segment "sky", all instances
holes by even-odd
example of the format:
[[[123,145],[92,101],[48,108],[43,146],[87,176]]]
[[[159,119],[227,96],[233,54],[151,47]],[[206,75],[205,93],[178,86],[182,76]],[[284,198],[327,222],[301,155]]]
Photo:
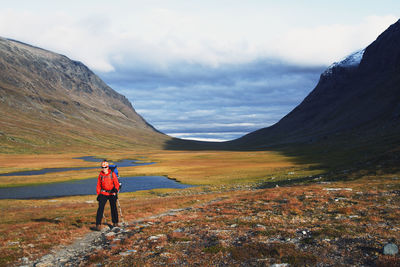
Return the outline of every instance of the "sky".
[[[314,89],[322,72],[330,65],[367,46],[381,33],[400,18],[400,0],[338,0],[334,1],[316,0],[281,1],[263,0],[148,0],[144,1],[128,0],[58,0],[10,0],[1,2],[0,13],[0,36],[17,40],[61,54],[85,64],[111,87],[128,98],[137,112],[147,121],[160,131],[179,138],[216,141],[232,140],[255,130],[273,125],[294,108]]]

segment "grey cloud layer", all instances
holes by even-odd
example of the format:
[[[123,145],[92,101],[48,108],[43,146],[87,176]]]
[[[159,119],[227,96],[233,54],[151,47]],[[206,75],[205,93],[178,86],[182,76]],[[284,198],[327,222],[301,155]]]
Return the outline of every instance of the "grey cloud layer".
[[[220,140],[225,140],[237,138],[248,132],[272,125],[294,108],[315,86],[325,66],[309,67],[290,65],[278,61],[268,60],[236,65],[223,65],[215,67],[183,63],[165,68],[146,68],[138,66],[115,66],[116,71],[109,73],[100,73],[101,77],[113,88],[127,97],[132,102],[135,109],[150,123],[162,132],[173,135],[186,138],[208,138]]]

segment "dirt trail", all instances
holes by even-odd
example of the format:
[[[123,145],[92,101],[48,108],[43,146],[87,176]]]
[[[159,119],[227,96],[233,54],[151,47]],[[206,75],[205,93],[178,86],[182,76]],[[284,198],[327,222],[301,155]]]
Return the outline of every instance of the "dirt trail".
[[[293,266],[399,266],[398,243],[400,232],[398,225],[399,190],[391,188],[394,180],[390,179],[387,184],[390,189],[370,190],[371,182],[366,187],[347,183],[343,184],[316,185],[305,187],[281,187],[272,189],[252,190],[245,190],[227,195],[211,195],[207,197],[208,202],[200,203],[180,209],[174,209],[133,221],[122,227],[89,233],[69,246],[60,248],[34,262],[27,262],[25,266],[83,266],[100,263],[104,266],[131,266],[135,265],[164,266],[173,264],[177,266],[273,266],[278,263]],[[385,252],[388,246],[394,248],[392,253]]]
[[[155,215],[143,218],[127,223],[125,223],[119,227],[105,227],[100,231],[93,231],[78,239],[73,244],[66,246],[64,246],[53,249],[52,253],[48,254],[37,260],[32,262],[22,259],[25,262],[20,266],[41,267],[68,266],[79,266],[79,264],[83,262],[90,256],[91,252],[102,250],[110,246],[110,241],[122,240],[131,236],[140,231],[146,226],[140,224],[147,220],[155,219],[167,216],[173,216],[181,212],[192,210],[194,206],[180,209],[172,209],[162,213]],[[222,198],[217,198],[199,206],[207,205],[222,200]]]

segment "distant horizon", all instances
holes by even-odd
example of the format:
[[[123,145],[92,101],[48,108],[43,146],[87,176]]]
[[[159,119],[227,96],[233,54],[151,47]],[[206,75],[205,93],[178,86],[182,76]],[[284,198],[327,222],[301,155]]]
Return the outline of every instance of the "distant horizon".
[[[379,2],[355,0],[350,2],[341,0],[330,3],[312,0],[306,2],[280,1],[263,1],[257,0],[246,2],[236,0],[206,1],[201,2],[173,0],[129,1],[125,0],[107,1],[57,1],[42,0],[34,1],[21,0],[4,3],[0,12],[0,36],[12,39],[61,54],[85,64],[113,89],[127,97],[137,112],[149,123],[162,132],[171,136],[188,139],[210,141],[225,141],[238,138],[250,132],[273,125],[297,106],[316,86],[321,74],[328,66],[369,45],[385,30],[400,18],[400,2],[392,0],[384,0]]]

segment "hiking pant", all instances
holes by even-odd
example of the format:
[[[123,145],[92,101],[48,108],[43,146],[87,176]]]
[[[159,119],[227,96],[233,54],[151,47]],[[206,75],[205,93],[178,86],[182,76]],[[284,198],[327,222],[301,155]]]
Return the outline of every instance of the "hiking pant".
[[[97,212],[96,221],[96,225],[100,225],[102,220],[105,205],[108,199],[110,204],[111,210],[111,215],[113,224],[114,223],[118,223],[118,213],[116,205],[117,197],[116,195],[111,195],[107,196],[102,194],[99,194],[97,199],[99,203]]]

